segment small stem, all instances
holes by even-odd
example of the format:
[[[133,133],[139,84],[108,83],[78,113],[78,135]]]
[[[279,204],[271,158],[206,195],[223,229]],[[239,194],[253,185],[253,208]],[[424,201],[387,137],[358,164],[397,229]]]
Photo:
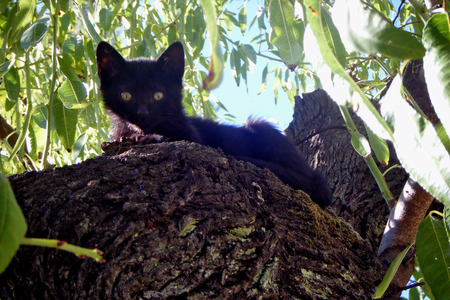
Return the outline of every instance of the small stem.
[[[23,124],[22,129],[15,145],[13,149],[10,154],[9,160],[11,160],[21,149],[24,144],[30,122],[33,109],[31,86],[31,77],[29,64],[30,58],[30,48],[28,48],[25,53],[25,67],[26,89],[26,93],[27,97],[26,102],[27,105],[25,118]],[[23,156],[23,151],[22,154]]]
[[[99,262],[105,262],[102,256],[103,252],[97,249],[89,249],[69,244],[67,242],[59,240],[41,239],[24,237],[21,242],[21,245],[36,246],[55,248],[67,251],[72,253],[76,255],[77,257],[82,258],[89,257]]]
[[[394,75],[385,64],[376,54],[372,56],[372,57],[376,58],[375,59],[378,63],[383,69],[387,74],[393,78],[394,76]]]
[[[96,151],[99,156],[102,152],[101,147],[102,140],[101,139],[101,121],[100,112],[99,101],[97,92],[97,88],[94,80],[95,74],[92,70],[91,67],[88,67],[90,74],[93,98],[95,115],[96,120],[97,138],[97,147]],[[86,49],[84,52],[86,61],[89,62],[89,57]]]
[[[57,29],[59,5],[59,1],[56,0],[55,9],[53,16],[53,34],[52,69],[52,78],[50,86],[49,94],[50,94],[49,98],[49,102],[47,106],[47,121],[46,136],[46,140],[43,152],[43,160],[42,165],[44,169],[49,166],[48,159],[49,150],[51,141],[51,136],[50,138],[51,133],[52,111],[53,103],[55,95],[55,89],[57,77]]]
[[[132,45],[134,43],[134,39],[136,26],[136,13],[139,6],[139,1],[136,1],[135,5],[132,10],[131,15],[130,34],[130,39]],[[130,57],[133,58],[135,57],[135,48],[133,47],[131,48],[130,49]]]
[[[390,167],[384,172],[383,173],[382,175],[384,176],[390,171],[393,169],[398,168],[402,168],[401,165],[397,164],[394,165]]]

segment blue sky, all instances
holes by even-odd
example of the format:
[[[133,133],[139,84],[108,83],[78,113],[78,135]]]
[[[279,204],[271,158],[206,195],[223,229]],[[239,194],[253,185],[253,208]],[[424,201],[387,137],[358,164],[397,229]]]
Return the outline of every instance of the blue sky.
[[[274,95],[272,90],[273,80],[273,76],[268,76],[267,88],[262,94],[258,95],[261,89],[262,83],[262,71],[269,62],[269,71],[278,65],[278,62],[273,62],[261,57],[257,57],[257,62],[253,71],[248,73],[248,87],[242,79],[239,87],[237,86],[228,62],[226,64],[221,85],[216,89],[211,92],[214,96],[224,104],[230,114],[234,115],[238,124],[243,123],[250,116],[264,118],[274,122],[279,123],[277,127],[281,130],[288,126],[292,120],[293,108],[286,94],[280,88],[278,100],[276,105]],[[247,28],[247,32],[244,37],[238,27],[234,28],[232,33],[231,40],[243,43],[249,43],[251,39],[259,34],[258,26],[255,23],[251,29]],[[249,1],[246,3],[247,19],[249,23],[255,17],[259,1]],[[228,6],[228,10],[239,12],[245,1],[231,1]],[[222,118],[227,112],[218,108],[217,114],[221,122],[226,123],[228,122]]]

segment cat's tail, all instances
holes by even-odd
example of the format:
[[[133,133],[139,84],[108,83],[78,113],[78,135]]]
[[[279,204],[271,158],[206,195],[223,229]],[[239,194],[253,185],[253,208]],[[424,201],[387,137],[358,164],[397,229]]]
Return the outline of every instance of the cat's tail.
[[[331,204],[331,191],[330,191],[326,177],[321,173],[317,171],[313,171],[310,189],[309,191],[304,191],[306,192],[310,195],[311,199],[321,206],[322,208]]]

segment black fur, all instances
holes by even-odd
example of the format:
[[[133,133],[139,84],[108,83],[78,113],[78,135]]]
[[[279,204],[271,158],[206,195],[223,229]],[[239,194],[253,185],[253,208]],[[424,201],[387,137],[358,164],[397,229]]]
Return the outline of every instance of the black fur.
[[[257,119],[249,119],[243,127],[238,127],[220,124],[210,120],[186,116],[182,102],[182,79],[184,72],[184,51],[181,43],[177,42],[173,44],[156,60],[141,58],[126,61],[112,46],[105,42],[100,42],[97,49],[97,63],[104,103],[112,116],[113,128],[113,140],[122,137],[131,137],[144,134],[157,134],[173,140],[187,140],[222,149],[224,153],[232,155],[239,159],[251,162],[258,166],[267,168],[274,172],[280,179],[294,188],[302,190],[309,194],[314,201],[323,207],[330,204],[330,193],[325,177],[320,173],[312,169],[302,157],[298,150],[288,139],[267,122]],[[131,94],[131,99],[126,101],[121,96],[125,92]]]

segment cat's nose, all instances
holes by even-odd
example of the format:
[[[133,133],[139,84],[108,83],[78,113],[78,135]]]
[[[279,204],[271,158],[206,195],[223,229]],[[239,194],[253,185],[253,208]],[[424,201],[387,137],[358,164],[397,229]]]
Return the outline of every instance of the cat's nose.
[[[148,115],[148,113],[149,113],[147,108],[144,106],[139,106],[137,113],[139,115]]]

